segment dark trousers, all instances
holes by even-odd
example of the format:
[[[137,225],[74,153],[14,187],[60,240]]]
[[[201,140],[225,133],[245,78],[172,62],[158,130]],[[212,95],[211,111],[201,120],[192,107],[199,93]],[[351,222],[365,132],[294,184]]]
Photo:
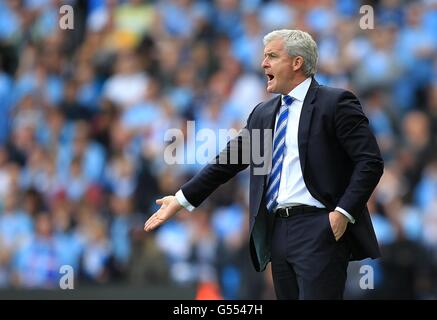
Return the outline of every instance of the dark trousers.
[[[282,300],[301,299],[342,299],[345,286],[350,250],[347,240],[347,231],[337,242],[329,223],[328,210],[316,210],[312,212],[300,213],[287,218],[276,217],[273,233],[272,246],[272,272],[275,290],[277,298]]]

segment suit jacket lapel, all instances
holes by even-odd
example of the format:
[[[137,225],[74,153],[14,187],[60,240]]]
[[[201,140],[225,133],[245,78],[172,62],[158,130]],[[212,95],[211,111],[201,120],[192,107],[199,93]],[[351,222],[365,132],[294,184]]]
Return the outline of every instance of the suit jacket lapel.
[[[263,120],[263,128],[265,129],[269,129],[273,130],[277,113],[280,107],[281,103],[281,95],[279,95],[273,99],[270,106],[267,108],[266,113]]]
[[[304,100],[302,109],[299,121],[298,136],[298,141],[299,155],[301,164],[302,174],[305,169],[307,150],[308,144],[308,136],[310,131],[312,115],[314,107],[314,103],[316,95],[317,90],[319,85],[313,77],[310,87]]]
[[[263,118],[263,129],[272,130],[272,134],[271,139],[272,140],[268,142],[266,140],[261,147],[262,148],[263,148],[267,147],[271,149],[273,147],[274,129],[275,122],[277,114],[281,105],[281,95],[279,95],[273,99],[270,106],[268,106],[268,107]],[[268,173],[264,176],[264,185],[267,181]],[[269,169],[269,173],[271,168],[271,167],[270,165]],[[271,158],[269,160],[271,165]],[[265,146],[267,142],[268,146]],[[268,151],[271,152],[273,151],[271,150]],[[271,153],[270,153],[270,157],[271,157]]]

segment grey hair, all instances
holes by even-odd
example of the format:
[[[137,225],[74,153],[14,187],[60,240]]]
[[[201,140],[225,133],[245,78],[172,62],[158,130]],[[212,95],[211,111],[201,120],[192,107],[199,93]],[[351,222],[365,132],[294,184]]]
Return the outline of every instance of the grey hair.
[[[316,42],[313,39],[309,33],[299,30],[295,30],[283,29],[273,31],[264,36],[263,41],[264,45],[266,45],[273,40],[279,39],[283,40],[285,49],[290,57],[301,56],[303,59],[303,71],[305,76],[309,77],[315,75],[317,69],[318,51]]]

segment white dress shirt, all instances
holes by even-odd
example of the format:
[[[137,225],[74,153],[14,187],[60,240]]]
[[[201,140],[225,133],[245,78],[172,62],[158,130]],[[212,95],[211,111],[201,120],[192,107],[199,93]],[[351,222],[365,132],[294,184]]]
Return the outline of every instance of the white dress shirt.
[[[304,181],[300,162],[298,144],[298,131],[300,115],[303,107],[303,102],[311,84],[311,78],[307,78],[292,90],[288,95],[292,97],[293,101],[289,108],[285,145],[285,151],[277,200],[278,208],[301,205],[305,205],[314,206],[320,208],[325,208],[325,206],[311,195],[306,186]],[[187,201],[181,189],[175,195],[180,204],[188,210],[191,211],[195,208]],[[337,206],[335,210],[340,212],[346,216],[351,223],[355,222],[354,218],[346,211]],[[276,117],[275,126],[278,119],[278,114]]]
[[[299,155],[298,140],[298,134],[299,122],[304,100],[311,84],[311,78],[307,78],[287,94],[292,97],[293,101],[289,108],[287,127],[285,142],[286,147],[284,157],[278,194],[277,200],[278,208],[300,205],[305,205],[314,206],[320,208],[325,208],[325,206],[311,195],[304,181],[301,166]],[[354,219],[351,215],[338,206],[335,210],[339,211],[347,217],[349,221],[353,223]],[[275,127],[278,119],[278,114],[276,117]]]

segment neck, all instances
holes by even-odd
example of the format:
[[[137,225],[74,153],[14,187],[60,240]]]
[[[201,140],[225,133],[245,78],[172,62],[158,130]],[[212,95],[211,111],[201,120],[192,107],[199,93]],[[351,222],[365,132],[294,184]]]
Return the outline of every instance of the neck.
[[[298,75],[300,76],[296,76],[296,78],[291,82],[289,87],[287,89],[288,91],[284,93],[284,92],[281,94],[286,95],[290,93],[290,92],[304,81],[309,77],[302,75]]]

